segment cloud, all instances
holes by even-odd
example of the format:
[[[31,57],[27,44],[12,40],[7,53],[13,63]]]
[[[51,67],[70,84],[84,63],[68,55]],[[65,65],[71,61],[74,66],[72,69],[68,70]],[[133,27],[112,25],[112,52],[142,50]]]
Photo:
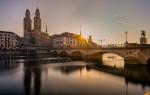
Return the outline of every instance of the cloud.
[[[114,14],[113,16],[114,18],[118,18],[120,16],[118,14]]]
[[[124,21],[117,21],[117,23],[125,25],[128,25],[128,23]]]

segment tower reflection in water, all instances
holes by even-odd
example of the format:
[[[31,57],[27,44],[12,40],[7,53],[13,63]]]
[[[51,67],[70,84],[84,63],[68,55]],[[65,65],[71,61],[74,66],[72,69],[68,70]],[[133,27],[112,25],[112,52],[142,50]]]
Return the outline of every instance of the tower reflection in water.
[[[34,95],[40,95],[41,91],[41,72],[40,63],[39,63],[35,60],[29,60],[25,62],[24,65],[24,87],[25,95],[33,95],[34,92]],[[33,83],[33,88],[34,88],[32,92],[32,85]]]

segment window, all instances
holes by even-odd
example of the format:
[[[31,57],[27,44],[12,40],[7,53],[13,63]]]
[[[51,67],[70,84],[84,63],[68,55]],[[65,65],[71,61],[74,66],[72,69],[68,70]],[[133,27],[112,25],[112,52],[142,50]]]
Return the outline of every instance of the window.
[[[70,41],[71,46],[72,45],[72,41]]]

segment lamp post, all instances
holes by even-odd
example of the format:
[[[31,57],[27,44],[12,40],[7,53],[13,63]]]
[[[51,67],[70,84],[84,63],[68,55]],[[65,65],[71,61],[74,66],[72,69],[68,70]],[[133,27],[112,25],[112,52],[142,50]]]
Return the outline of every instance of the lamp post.
[[[105,39],[101,39],[100,41],[99,39],[99,47],[102,46],[103,42],[104,40],[105,42]]]
[[[128,43],[127,38],[128,31],[127,33],[127,31],[125,32],[126,36],[126,40],[125,44],[127,44]]]
[[[126,36],[125,47],[128,47],[128,43],[127,39],[128,31],[126,31],[125,34]]]

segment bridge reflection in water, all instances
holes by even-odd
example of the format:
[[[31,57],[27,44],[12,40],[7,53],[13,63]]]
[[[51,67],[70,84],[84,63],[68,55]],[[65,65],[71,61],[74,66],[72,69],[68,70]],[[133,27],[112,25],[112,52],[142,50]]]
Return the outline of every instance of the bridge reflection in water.
[[[3,86],[1,84],[0,87],[0,94],[10,94],[10,93],[14,95],[19,93],[27,95],[54,95],[63,94],[68,95],[72,94],[83,95],[87,94],[94,95],[105,94],[110,95],[114,94],[125,95],[139,95],[143,94],[149,90],[150,88],[150,68],[148,67],[131,67],[117,68],[105,66],[95,66],[95,65],[80,61],[67,62],[63,63],[57,61],[57,63],[48,63],[51,61],[38,61],[41,59],[32,58],[34,59],[24,59],[23,63],[21,63],[16,59],[14,59],[9,57],[7,58],[2,58],[4,59],[0,61],[0,70],[1,70],[0,75],[0,84],[4,81],[3,85],[7,85],[4,90]],[[11,86],[6,83],[12,83],[10,82],[18,83],[22,89],[17,89],[20,87],[14,87],[12,88],[19,92],[16,92],[10,89]],[[19,76],[14,74],[18,72],[21,72],[20,78],[16,80],[8,79],[8,76],[17,77]],[[14,71],[12,75],[12,71],[7,75],[1,74],[2,73],[11,70],[15,70],[19,68],[23,69],[19,69],[19,71]],[[23,68],[21,66],[21,65],[22,64]],[[5,79],[7,80],[2,80]]]

